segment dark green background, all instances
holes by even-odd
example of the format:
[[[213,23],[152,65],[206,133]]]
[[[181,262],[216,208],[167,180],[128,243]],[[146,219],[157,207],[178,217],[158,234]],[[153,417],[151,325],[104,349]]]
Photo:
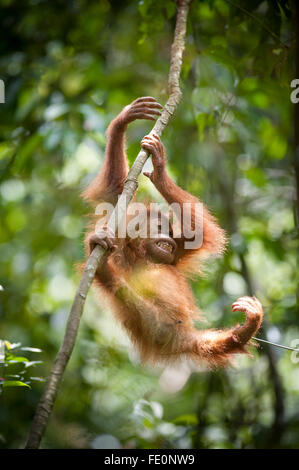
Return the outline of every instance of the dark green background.
[[[0,440],[2,448],[23,446],[43,385],[35,378],[47,376],[62,339],[66,320],[79,278],[74,265],[83,259],[82,243],[88,208],[80,199],[80,193],[100,167],[105,149],[105,129],[112,118],[127,104],[138,96],[151,95],[166,103],[169,54],[175,22],[175,6],[172,1],[42,0],[0,0],[0,78],[5,81],[6,103],[0,104],[1,122],[0,145],[0,258],[0,337],[11,342],[42,349],[41,353],[27,351],[15,354],[44,362],[29,367],[24,377],[32,389],[18,387],[4,388],[0,397]],[[296,258],[298,250],[298,233],[294,222],[293,123],[290,82],[294,77],[294,47],[291,6],[285,1],[194,1],[191,7],[181,81],[183,99],[162,139],[167,149],[169,171],[177,183],[206,202],[231,237],[225,257],[207,263],[205,276],[193,283],[195,296],[211,327],[227,327],[243,320],[242,314],[232,314],[231,304],[238,296],[254,292],[264,305],[266,320],[262,337],[289,345],[299,337]],[[215,372],[194,372],[181,390],[170,394],[175,380],[182,380],[182,371],[176,370],[165,391],[160,384],[161,368],[140,367],[106,303],[100,307],[92,291],[88,298],[76,346],[65,375],[43,444],[50,448],[86,448],[106,445],[130,448],[224,448],[299,447],[299,363],[295,354],[278,349],[260,347],[251,357],[237,358],[236,368]],[[131,124],[128,134],[128,155],[132,163],[138,152],[141,138],[150,131],[150,122]],[[159,197],[145,177],[140,177],[139,198]],[[25,364],[12,364],[8,367],[17,377]]]

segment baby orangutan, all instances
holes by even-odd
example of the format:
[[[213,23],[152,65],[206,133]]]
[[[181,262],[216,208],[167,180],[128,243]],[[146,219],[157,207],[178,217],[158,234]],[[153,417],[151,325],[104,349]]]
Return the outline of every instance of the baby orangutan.
[[[261,326],[263,315],[262,304],[254,297],[242,297],[232,304],[233,312],[240,311],[245,313],[247,319],[243,325],[223,330],[208,329],[199,330],[194,327],[193,322],[199,315],[187,278],[199,272],[196,261],[204,256],[222,254],[226,241],[225,233],[205,206],[201,204],[202,210],[202,223],[198,230],[202,232],[201,243],[193,248],[186,248],[186,237],[183,229],[180,237],[175,236],[169,220],[169,232],[164,234],[161,221],[165,216],[158,211],[158,234],[154,237],[120,238],[104,226],[95,233],[96,218],[92,221],[91,228],[85,239],[86,255],[98,244],[105,248],[106,252],[96,272],[95,282],[111,299],[116,316],[139,351],[142,361],[163,361],[168,363],[183,356],[204,362],[210,366],[226,366],[236,353],[246,353],[245,346]],[[153,97],[143,97],[126,106],[108,127],[106,152],[103,166],[100,172],[85,191],[83,197],[96,205],[102,201],[116,204],[128,172],[128,165],[125,150],[125,132],[128,124],[137,119],[147,119],[154,120],[162,107]],[[165,151],[158,136],[151,134],[142,139],[142,147],[151,153],[154,172],[146,174],[169,205],[174,204],[183,211],[186,205],[188,208],[192,227],[195,227],[195,207],[199,204],[199,200],[176,185],[167,173]]]

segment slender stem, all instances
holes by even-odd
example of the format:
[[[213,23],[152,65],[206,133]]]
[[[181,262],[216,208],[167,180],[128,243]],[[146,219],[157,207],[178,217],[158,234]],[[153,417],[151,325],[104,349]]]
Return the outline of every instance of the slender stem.
[[[260,342],[266,343],[273,346],[288,350],[296,352],[299,352],[299,349],[294,348],[283,345],[269,341],[259,338],[252,336],[252,340],[253,339]]]

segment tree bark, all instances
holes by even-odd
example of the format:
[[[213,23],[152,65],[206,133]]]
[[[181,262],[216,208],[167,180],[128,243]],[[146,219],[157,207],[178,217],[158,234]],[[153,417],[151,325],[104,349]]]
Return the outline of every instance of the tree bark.
[[[25,448],[35,449],[39,447],[51,413],[61,380],[75,344],[78,330],[87,294],[95,275],[98,266],[104,253],[104,249],[97,245],[92,252],[87,262],[78,288],[72,305],[63,342],[54,363],[37,408]],[[192,0],[179,0],[174,38],[171,50],[171,59],[169,75],[169,97],[160,117],[156,122],[151,132],[160,136],[167,125],[181,98],[181,91],[179,85],[179,80],[185,43],[187,20],[189,6]],[[148,151],[141,149],[125,180],[123,191],[108,223],[108,228],[115,229],[115,220],[120,221],[125,214],[128,205],[138,187],[137,179],[149,155]]]

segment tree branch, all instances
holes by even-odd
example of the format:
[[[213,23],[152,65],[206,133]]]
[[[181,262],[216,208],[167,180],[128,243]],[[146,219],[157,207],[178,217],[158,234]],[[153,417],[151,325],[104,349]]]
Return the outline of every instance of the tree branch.
[[[98,266],[104,253],[104,249],[97,245],[92,252],[87,262],[78,288],[74,299],[69,317],[63,342],[54,363],[48,379],[45,385],[44,391],[37,407],[33,422],[25,448],[38,448],[46,428],[51,413],[61,380],[76,341],[77,334],[87,294],[95,275]],[[181,91],[179,85],[179,80],[185,43],[186,29],[189,6],[192,0],[179,0],[176,24],[173,43],[171,49],[171,59],[169,75],[169,98],[159,118],[156,122],[151,132],[160,136],[167,125],[177,106],[181,97]],[[123,191],[114,210],[108,223],[108,228],[115,229],[114,223],[116,219],[120,222],[126,211],[128,205],[138,187],[137,179],[149,155],[148,151],[141,149],[125,180]]]

